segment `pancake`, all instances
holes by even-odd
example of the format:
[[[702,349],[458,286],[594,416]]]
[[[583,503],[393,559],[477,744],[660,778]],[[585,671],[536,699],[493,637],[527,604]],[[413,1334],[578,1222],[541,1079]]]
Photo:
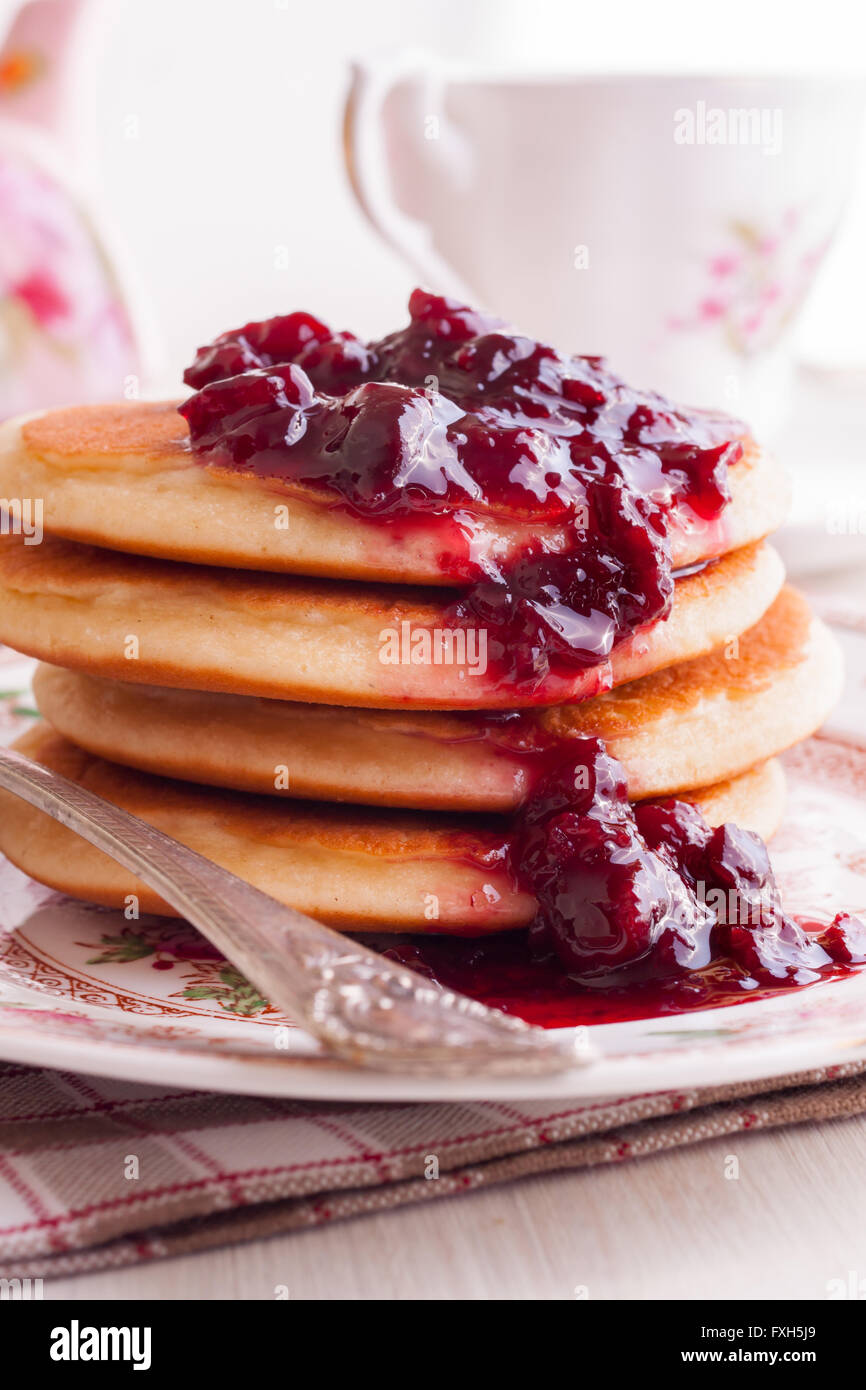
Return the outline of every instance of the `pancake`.
[[[735,775],[815,732],[837,699],[842,678],[841,652],[834,638],[796,591],[786,587],[761,621],[735,645],[628,683],[596,699],[529,714],[515,723],[460,713],[371,711],[127,684],[43,664],[37,669],[32,686],[40,712],[63,735],[95,755],[156,774],[262,794],[438,810],[508,812],[521,803],[539,763],[538,750],[548,739],[597,734],[626,769],[632,799],[665,795]]]
[[[528,689],[505,682],[478,664],[388,664],[397,642],[411,655],[406,635],[424,637],[436,630],[454,639],[441,591],[335,582],[158,561],[46,537],[40,545],[27,545],[23,536],[0,537],[0,640],[31,656],[99,676],[147,684],[273,697],[307,702],[383,708],[507,708],[580,699],[712,649],[755,624],[776,596],[784,578],[778,554],[765,544],[736,551],[703,570],[678,581],[671,616],[631,635],[601,665],[551,674]]]
[[[43,724],[33,728],[13,745],[21,752],[124,807],[277,898],[329,924],[348,930],[482,933],[527,925],[534,913],[534,898],[514,890],[501,865],[500,853],[508,833],[506,822],[340,807],[249,796],[155,778],[92,757]],[[158,897],[112,860],[49,817],[6,793],[0,793],[0,851],[31,877],[73,896],[119,908],[129,894],[137,894],[141,911],[174,914]],[[769,762],[735,779],[689,793],[714,825],[730,819],[767,837],[778,827],[784,805],[784,778],[778,763]]]
[[[119,404],[71,407],[7,422],[0,430],[0,495],[7,498],[42,498],[45,528],[55,535],[123,551],[202,564],[280,571],[323,577],[429,585],[444,583],[439,557],[455,543],[450,518],[426,517],[422,527],[372,524],[326,502],[311,489],[239,474],[233,469],[199,462],[189,449],[186,423],[177,412],[177,402]],[[785,520],[790,491],[778,463],[750,440],[744,458],[730,469],[732,499],[721,520],[707,522],[685,508],[672,518],[673,563],[680,568],[762,539]],[[533,522],[515,523],[487,517],[485,529],[501,545],[503,554],[530,538],[541,537],[554,544],[562,529]],[[277,528],[275,507],[288,504],[288,529]]]

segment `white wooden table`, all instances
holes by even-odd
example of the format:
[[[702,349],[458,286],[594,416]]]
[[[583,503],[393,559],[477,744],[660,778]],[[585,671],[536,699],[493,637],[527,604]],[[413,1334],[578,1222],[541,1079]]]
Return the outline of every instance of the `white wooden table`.
[[[270,1299],[280,1283],[297,1299],[574,1299],[576,1286],[586,1286],[589,1299],[825,1298],[829,1279],[866,1279],[866,1117],[727,1138],[616,1166],[531,1179],[503,1187],[291,1235],[122,1271],[47,1282],[45,1297],[145,1299]],[[740,1179],[725,1179],[725,1157],[738,1155]]]

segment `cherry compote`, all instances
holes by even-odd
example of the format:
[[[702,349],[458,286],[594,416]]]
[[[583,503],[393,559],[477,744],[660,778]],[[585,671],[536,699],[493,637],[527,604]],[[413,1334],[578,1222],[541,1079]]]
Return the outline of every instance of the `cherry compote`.
[[[678,799],[629,804],[624,770],[595,737],[571,740],[568,753],[547,751],[546,766],[514,821],[506,858],[515,887],[534,895],[539,911],[529,930],[469,939],[449,936],[377,940],[381,950],[447,986],[546,1027],[609,1022],[730,1004],[839,976],[866,959],[866,925],[841,912],[829,926],[807,930],[783,910],[765,844],[757,835],[728,823],[712,829],[695,805]]]
[[[196,454],[244,472],[317,491],[327,503],[384,526],[410,521],[457,527],[465,546],[442,546],[442,573],[461,588],[448,614],[453,623],[484,628],[498,675],[523,697],[553,672],[602,664],[622,639],[668,614],[673,591],[669,520],[676,510],[712,523],[729,501],[728,467],[742,457],[744,427],[725,416],[679,408],[654,393],[632,390],[597,357],[566,356],[450,299],[415,290],[407,327],[370,344],[302,312],[246,325],[200,350],[184,378],[196,391],[181,407]],[[667,1011],[810,983],[866,959],[866,927],[841,913],[826,929],[809,933],[783,912],[765,846],[758,837],[731,824],[712,829],[693,805],[676,800],[630,806],[623,769],[595,738],[539,746],[537,767],[509,840],[508,861],[515,886],[535,896],[539,913],[529,932],[472,942],[443,938],[387,944],[388,951],[455,987],[542,1023],[555,1024]],[[529,536],[502,558],[484,528],[492,523],[521,523]]]
[[[719,517],[729,497],[727,469],[742,456],[743,425],[724,416],[676,407],[660,396],[631,389],[596,357],[567,356],[453,300],[416,290],[410,298],[408,326],[376,342],[364,343],[349,333],[334,333],[308,313],[294,313],[227,333],[199,352],[184,378],[197,391],[181,406],[196,453],[263,477],[315,489],[332,504],[384,524],[447,518],[460,530],[464,544],[442,546],[441,567],[463,592],[448,614],[449,624],[484,629],[491,667],[525,701],[552,673],[603,663],[623,638],[668,614],[673,592],[668,520],[674,509],[686,509],[708,523]],[[530,535],[501,559],[484,525],[492,520],[525,524]],[[558,523],[557,536],[532,535],[532,523]]]

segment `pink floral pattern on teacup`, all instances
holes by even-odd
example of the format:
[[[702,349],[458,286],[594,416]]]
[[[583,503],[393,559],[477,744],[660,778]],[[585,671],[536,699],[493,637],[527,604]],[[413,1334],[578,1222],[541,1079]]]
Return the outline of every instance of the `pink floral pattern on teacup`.
[[[731,222],[724,244],[707,260],[704,268],[705,292],[688,312],[670,317],[668,327],[675,332],[720,332],[730,350],[745,358],[773,347],[799,310],[831,240],[827,235],[812,242],[801,211],[790,207],[777,227],[766,229],[742,220]]]

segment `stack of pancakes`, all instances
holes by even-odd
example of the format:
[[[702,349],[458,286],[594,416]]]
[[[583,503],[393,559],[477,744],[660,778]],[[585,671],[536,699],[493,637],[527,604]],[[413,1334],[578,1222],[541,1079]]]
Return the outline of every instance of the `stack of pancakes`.
[[[605,666],[550,676],[532,707],[510,717],[514,694],[490,673],[447,664],[382,661],[382,635],[441,627],[453,595],[443,584],[436,537],[365,522],[299,488],[205,463],[191,452],[176,404],[134,403],[53,411],[2,427],[0,491],[6,499],[42,499],[46,534],[40,545],[12,533],[0,538],[0,640],[40,660],[33,688],[44,721],[18,742],[22,752],[99,792],[280,899],[345,930],[480,933],[527,925],[534,915],[533,898],[515,887],[507,868],[508,818],[528,793],[541,749],[585,735],[599,735],[626,769],[631,799],[677,795],[699,804],[712,824],[732,819],[768,838],[781,818],[785,786],[774,756],[816,729],[838,696],[842,667],[833,639],[785,581],[780,558],[764,538],[783,520],[787,493],[775,462],[751,443],[730,471],[731,502],[713,527],[672,517],[675,594],[671,615],[621,642]],[[144,911],[169,912],[167,906],[125,870],[45,816],[6,796],[0,798],[0,849],[34,878],[79,897],[119,907],[134,893]],[[522,541],[518,521],[499,537],[504,548]]]

